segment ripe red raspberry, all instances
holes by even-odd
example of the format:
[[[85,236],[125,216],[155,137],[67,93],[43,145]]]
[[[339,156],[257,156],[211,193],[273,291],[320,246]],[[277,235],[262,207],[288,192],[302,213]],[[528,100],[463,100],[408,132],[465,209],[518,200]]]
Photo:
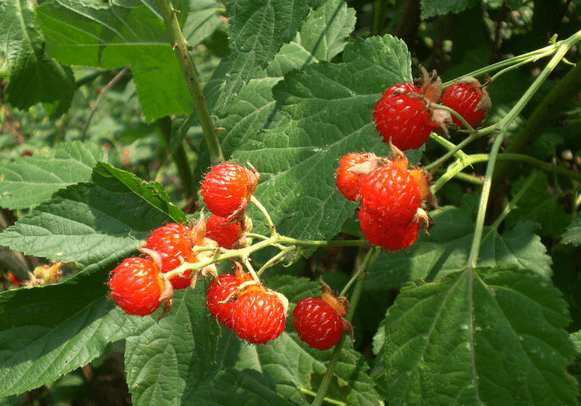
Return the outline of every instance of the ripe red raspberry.
[[[226,302],[227,299],[233,295],[241,283],[241,279],[229,273],[222,274],[210,283],[207,289],[207,305],[211,314],[227,327],[232,328],[233,321],[232,316],[233,301]]]
[[[206,237],[216,241],[220,247],[230,249],[237,243],[241,236],[243,229],[241,222],[238,220],[230,221],[226,218],[212,214],[208,219],[206,225]]]
[[[368,241],[375,245],[380,246],[388,250],[393,251],[406,248],[414,243],[418,237],[420,225],[420,221],[412,221],[408,223],[395,223],[384,220],[380,217],[375,216],[368,211],[362,206],[358,214],[359,219],[362,232],[364,233]]]
[[[161,272],[166,273],[173,270],[181,265],[180,256],[187,262],[191,263],[196,262],[196,258],[192,253],[192,249],[194,245],[192,230],[188,226],[181,224],[169,223],[164,226],[154,230],[146,241],[144,248],[146,248],[156,252],[160,255],[162,264]],[[176,276],[170,279],[170,281],[174,289],[183,289],[189,287],[191,283],[192,275],[192,271],[186,271],[182,277]]]
[[[148,258],[132,257],[126,259],[112,271],[112,275],[109,281],[109,285],[111,292],[111,296],[116,304],[124,310],[127,314],[144,316],[151,314],[158,309],[162,301],[170,299],[172,295],[171,285],[166,280],[162,278],[160,271],[152,260]]]
[[[344,332],[343,320],[332,307],[320,298],[308,297],[298,302],[293,312],[293,323],[301,340],[314,348],[321,350],[326,350],[336,345],[340,340]]]
[[[206,205],[209,211],[218,216],[227,218],[236,217],[243,213],[246,205],[256,187],[258,180],[258,175],[243,167],[233,163],[223,163],[213,167],[203,180],[201,186],[201,194]]]
[[[347,154],[341,159],[336,176],[336,185],[341,193],[349,200],[356,201],[359,194],[360,182],[365,174],[377,166],[379,160],[373,153],[362,153],[352,152]]]
[[[374,111],[374,121],[378,132],[384,138],[384,142],[390,142],[401,150],[416,149],[422,146],[426,142],[431,132],[438,126],[432,120],[432,110],[427,99],[420,93],[420,89],[410,84],[399,84],[392,86],[386,90],[376,105]]]
[[[266,289],[260,285],[252,285],[244,292],[242,292],[240,297],[234,301],[232,312],[233,323],[232,328],[238,337],[252,344],[258,344],[265,343],[280,336],[285,329],[286,321],[286,307],[276,293]]]
[[[473,127],[482,123],[485,119],[492,104],[487,91],[482,86],[478,80],[472,77],[467,77],[452,85],[446,88],[442,96],[441,103],[446,106],[451,108],[457,112]],[[452,116],[453,123],[458,127],[464,127],[458,117]]]
[[[365,175],[361,181],[360,192],[360,196],[362,207],[375,216],[385,222],[404,224],[410,223],[417,213],[417,209],[421,206],[420,189],[416,180],[407,169],[403,169],[399,164],[388,164],[376,168]]]

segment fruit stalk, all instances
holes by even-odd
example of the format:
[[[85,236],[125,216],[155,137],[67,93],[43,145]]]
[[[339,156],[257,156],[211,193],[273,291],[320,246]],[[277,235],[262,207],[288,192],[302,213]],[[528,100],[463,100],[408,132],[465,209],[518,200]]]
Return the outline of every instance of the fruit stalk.
[[[171,0],[158,0],[158,4],[160,8],[169,36],[171,44],[175,52],[196,112],[202,128],[210,157],[213,162],[225,160],[224,158],[211,116],[208,109],[203,92],[197,77],[197,72],[193,61],[189,53],[187,41],[183,36],[176,14],[178,11],[174,9]]]

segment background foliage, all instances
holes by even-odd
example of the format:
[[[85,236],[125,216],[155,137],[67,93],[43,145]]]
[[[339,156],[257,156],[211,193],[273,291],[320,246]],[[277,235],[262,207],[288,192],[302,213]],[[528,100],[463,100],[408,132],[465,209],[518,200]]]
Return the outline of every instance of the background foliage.
[[[409,0],[269,0],[179,0],[173,2],[225,159],[253,165],[262,175],[256,193],[282,235],[305,240],[337,240],[360,237],[355,206],[336,191],[334,175],[340,156],[363,149],[387,156],[389,149],[375,132],[371,111],[386,87],[419,77],[421,64],[450,81],[472,72],[486,81],[487,67],[507,60],[509,69],[493,77],[488,90],[494,103],[482,137],[464,146],[460,157],[484,157],[458,172],[445,165],[432,166],[439,205],[430,212],[436,226],[408,250],[382,253],[370,268],[353,318],[355,341],[345,340],[325,401],[333,405],[430,404],[550,405],[579,404],[581,304],[579,189],[581,87],[578,40],[537,91],[535,81],[557,48],[544,49],[577,33],[581,14],[579,1]],[[290,321],[282,337],[267,345],[249,346],[207,316],[204,291],[208,281],[200,281],[195,290],[177,292],[170,312],[157,322],[157,314],[143,318],[127,316],[108,299],[108,273],[158,226],[197,217],[199,179],[214,159],[203,135],[204,121],[190,95],[163,16],[162,4],[151,0],[113,0],[108,2],[0,0],[0,209],[0,276],[0,404],[151,405],[174,404],[231,405],[310,405],[323,381],[332,352],[313,350],[299,341]],[[320,293],[319,278],[341,291],[362,258],[361,248],[327,246],[295,258],[292,266],[277,265],[265,273],[265,284],[287,295],[292,307],[302,298]],[[496,123],[507,133],[494,175],[488,210],[481,205],[480,194]],[[34,268],[54,260],[66,263],[59,283],[23,287]],[[432,138],[422,149],[408,153],[410,161],[431,165],[447,152],[446,142]],[[482,235],[476,267],[469,264],[475,233]],[[265,230],[259,212],[250,210],[256,232]],[[265,263],[273,253],[268,249],[253,256],[255,263]],[[468,135],[452,130],[448,142],[459,144]],[[522,64],[508,58],[538,51]],[[477,230],[477,214],[487,214],[484,230]],[[9,281],[10,274],[20,280],[20,286]],[[547,102],[555,108],[539,111]]]

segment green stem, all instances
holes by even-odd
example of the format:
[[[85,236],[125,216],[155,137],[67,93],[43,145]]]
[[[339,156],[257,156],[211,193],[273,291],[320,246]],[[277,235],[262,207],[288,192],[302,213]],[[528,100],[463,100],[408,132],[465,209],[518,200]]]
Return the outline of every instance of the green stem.
[[[515,105],[508,113],[497,125],[500,131],[495,140],[491,149],[480,200],[476,223],[476,227],[468,261],[468,266],[473,268],[477,265],[485,219],[492,184],[492,180],[494,176],[496,162],[500,148],[504,139],[508,132],[508,127],[519,114],[541,86],[545,82],[549,75],[563,58],[569,49],[576,43],[581,40],[581,30],[568,39],[560,42],[554,55],[533,83]],[[581,64],[578,65],[574,70],[581,68]]]
[[[216,255],[209,259],[203,261],[191,263],[185,262],[178,267],[170,271],[163,275],[168,279],[181,275],[187,271],[198,271],[206,267],[215,263],[236,258],[245,261],[253,253],[270,246],[276,247],[282,250],[288,249],[288,250],[308,247],[313,248],[331,246],[356,246],[364,248],[370,247],[370,243],[365,240],[334,240],[330,241],[320,240],[299,240],[277,234],[262,240],[250,246],[238,249],[216,251]],[[290,247],[284,247],[285,245]]]
[[[566,104],[576,96],[581,88],[581,62],[574,66],[551,90],[538,106],[512,139],[506,150],[509,153],[523,152],[542,134],[545,129],[561,111],[565,108]],[[564,41],[551,60],[519,102],[523,107],[531,99],[533,94],[543,83],[572,46],[581,40],[581,30],[568,39]],[[511,174],[513,168],[506,164],[500,164],[495,172],[496,185],[502,185]],[[507,116],[501,121],[508,122],[521,111],[514,108],[513,116]]]
[[[172,155],[175,164],[180,178],[184,196],[187,199],[193,196],[194,192],[192,174],[183,143],[180,143],[175,149]],[[171,142],[172,128],[172,119],[168,116],[161,118],[157,120],[163,137],[167,145],[169,146]]]
[[[325,396],[324,401],[329,404],[339,406],[347,406],[347,404],[346,403],[330,398],[326,397]],[[316,397],[316,392],[310,390],[305,388],[300,388],[300,391],[304,394],[306,394],[313,397],[313,398]]]
[[[494,126],[492,126],[471,134],[457,145],[455,145],[443,137],[433,132],[430,136],[431,139],[445,148],[449,151],[441,157],[424,168],[426,170],[434,169],[438,167],[452,156],[455,156],[462,161],[467,155],[461,149],[476,139],[477,139],[494,132]]]
[[[368,252],[355,274],[363,275],[358,280],[354,290],[349,301],[349,311],[345,318],[346,320],[351,321],[364,287],[366,274],[365,270],[371,267],[377,256],[380,251],[380,248],[374,246],[372,254]],[[317,392],[317,395],[311,404],[311,406],[320,406],[324,400],[333,376],[334,370],[339,360],[345,339],[345,334],[334,348],[325,374]]]
[[[482,188],[473,241],[472,244],[468,261],[468,266],[471,268],[475,268],[477,264],[478,260],[484,225],[485,217],[487,209],[491,187],[493,174],[497,156],[505,136],[505,132],[501,132],[496,138],[491,149],[491,152],[487,167],[484,183]]]
[[[266,220],[269,229],[271,234],[271,236],[273,236],[277,235],[276,229],[274,224],[268,212],[260,202],[253,194],[251,197],[251,201],[259,210],[262,213]]]
[[[443,110],[448,112],[459,120],[463,125],[465,130],[466,130],[470,133],[475,133],[476,131],[460,114],[451,108],[446,106],[434,103],[430,103],[430,106],[435,109],[438,109]]]
[[[552,172],[566,177],[581,183],[581,174],[567,169],[561,166],[557,166],[527,155],[510,153],[503,153],[498,155],[497,160],[502,161],[524,162],[532,165],[547,172]],[[491,155],[487,154],[466,155],[462,160],[458,160],[448,167],[447,171],[441,176],[431,188],[433,194],[446,183],[453,178],[458,177],[465,168],[474,164],[489,161]]]
[[[492,229],[496,230],[504,220],[509,213],[516,208],[519,201],[522,198],[526,192],[532,185],[539,175],[539,171],[534,171],[532,175],[528,177],[524,185],[520,188],[518,192],[514,197],[511,202],[508,203],[503,211],[494,222],[491,226]]]
[[[178,20],[176,16],[177,10],[174,10],[171,0],[157,0],[169,35],[171,45],[175,52],[196,112],[203,131],[207,147],[212,161],[223,161],[224,157],[220,145],[208,107],[202,89],[198,80],[196,68],[187,48],[188,48],[187,42],[182,33]]]
[[[495,63],[468,73],[463,76],[472,76],[477,77],[517,64],[534,62],[541,58],[547,57],[553,54],[558,47],[566,40],[564,40],[537,50]],[[444,83],[443,86],[444,88],[458,81],[461,77]]]
[[[364,275],[367,270],[367,268],[361,265],[353,275],[349,281],[345,286],[339,295],[339,297],[344,297],[347,293],[351,286]],[[362,263],[365,264],[373,264],[382,250],[378,247],[374,247],[367,252],[365,257]]]

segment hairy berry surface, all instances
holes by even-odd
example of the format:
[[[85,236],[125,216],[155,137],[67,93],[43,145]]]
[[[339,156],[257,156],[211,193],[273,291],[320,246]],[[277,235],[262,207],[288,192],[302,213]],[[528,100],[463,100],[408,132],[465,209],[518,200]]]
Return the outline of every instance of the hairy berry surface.
[[[252,344],[263,344],[280,336],[285,328],[286,322],[286,318],[284,306],[277,295],[266,291],[263,289],[252,289],[245,293],[234,302],[233,312],[232,316],[233,320],[233,324],[232,328],[238,337]]]
[[[446,106],[451,108],[461,115],[473,128],[484,121],[491,106],[490,98],[487,92],[476,79],[472,78],[473,80],[463,81],[453,84],[446,88],[442,97],[441,103]],[[454,124],[459,127],[464,126],[458,118],[452,115],[452,119]]]
[[[117,306],[121,307],[127,314],[144,316],[151,314],[157,310],[161,303],[161,297],[164,290],[164,281],[161,276],[160,272],[153,261],[149,258],[131,257],[126,259],[112,271],[112,275],[109,281],[109,285],[112,297]]]
[[[166,273],[181,265],[180,256],[187,262],[196,262],[196,258],[192,253],[193,244],[192,237],[192,231],[188,226],[181,224],[169,223],[164,226],[154,230],[146,241],[145,248],[155,251],[161,256],[162,266],[161,272]],[[186,271],[182,277],[178,275],[170,279],[170,281],[174,289],[183,289],[189,287],[192,279],[192,271]]]
[[[364,175],[364,173],[353,172],[352,169],[357,166],[362,166],[367,163],[372,166],[374,159],[372,154],[352,152],[342,157],[336,175],[336,185],[339,190],[348,200],[355,201],[357,200],[359,194],[360,182]]]
[[[331,348],[339,342],[344,332],[342,319],[332,307],[320,298],[308,297],[298,302],[293,312],[293,322],[298,334],[302,341],[314,348],[321,350],[326,350]]]
[[[207,306],[211,314],[227,327],[232,328],[233,321],[232,317],[233,301],[225,302],[236,290],[241,283],[241,280],[237,277],[228,273],[220,275],[217,279],[215,279],[208,285],[207,292]]]
[[[216,241],[221,248],[231,249],[241,236],[242,228],[240,221],[234,220],[233,222],[228,220],[227,218],[222,217],[212,214],[208,219],[206,225],[206,237]]]
[[[388,164],[388,165],[378,167],[371,171],[362,178],[360,189],[360,196],[362,207],[379,219],[384,222],[404,224],[411,222],[421,204],[420,189],[415,178],[411,176],[408,170],[395,165]]]
[[[233,163],[223,163],[213,167],[203,180],[201,186],[201,194],[205,204],[209,211],[218,216],[227,218],[243,211],[249,198],[253,191],[256,185],[256,180],[252,178],[252,173],[243,167]]]
[[[405,249],[414,243],[418,237],[420,225],[419,221],[412,221],[408,223],[394,223],[386,221],[379,217],[375,216],[362,207],[359,211],[358,216],[360,223],[361,229],[368,241],[373,244],[391,251],[395,251],[401,249]]]
[[[421,95],[418,88],[413,85],[398,84],[400,85],[394,85],[386,90],[376,105],[374,111],[374,121],[376,125],[376,129],[383,138],[386,143],[391,141],[395,146],[403,151],[410,149],[416,149],[422,146],[426,142],[431,132],[438,126],[431,121],[432,111],[426,98]],[[405,90],[416,88],[417,92],[404,92]]]

